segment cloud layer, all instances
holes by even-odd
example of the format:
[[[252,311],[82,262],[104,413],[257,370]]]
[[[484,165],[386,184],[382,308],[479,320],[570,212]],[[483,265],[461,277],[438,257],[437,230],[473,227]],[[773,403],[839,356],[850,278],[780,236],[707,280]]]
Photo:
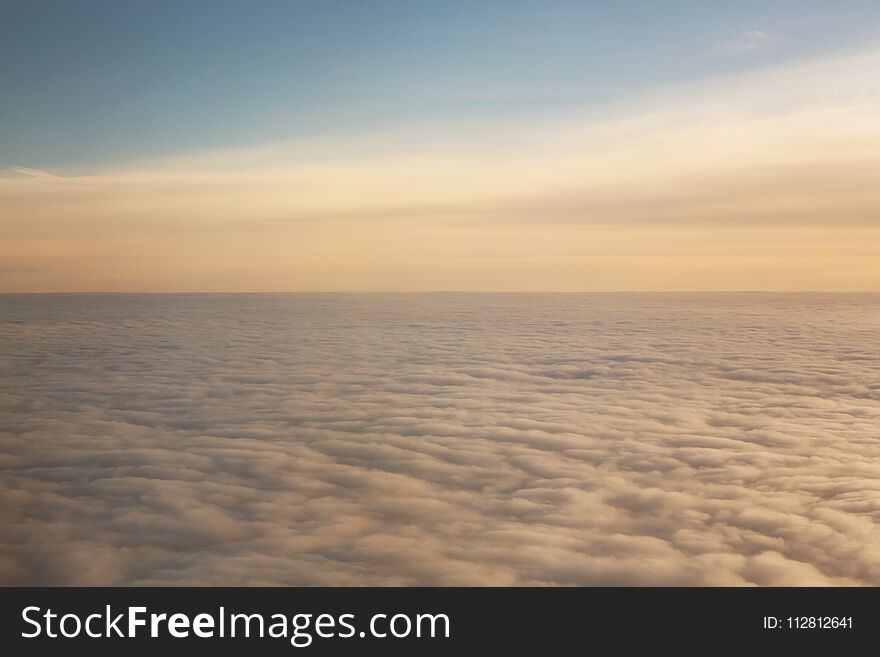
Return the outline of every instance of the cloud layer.
[[[880,295],[452,295],[0,296],[0,582],[7,584],[467,584],[880,585],[880,359]]]

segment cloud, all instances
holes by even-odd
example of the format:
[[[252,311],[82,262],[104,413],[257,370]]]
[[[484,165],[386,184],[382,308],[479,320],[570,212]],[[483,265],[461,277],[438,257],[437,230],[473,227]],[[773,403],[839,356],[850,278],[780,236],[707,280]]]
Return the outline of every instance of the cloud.
[[[764,31],[754,29],[745,31],[734,39],[721,44],[721,48],[724,52],[731,53],[742,53],[749,52],[763,48],[767,46],[771,39],[770,35]]]
[[[41,170],[19,166],[11,166],[8,171],[24,176],[39,178],[52,178],[57,177],[50,173]]]
[[[587,295],[336,295],[1,296],[0,384],[0,581],[5,584],[262,584],[695,585],[880,584],[880,450],[873,439],[880,417],[880,375],[873,349],[880,336],[880,298],[876,295],[671,294]]]

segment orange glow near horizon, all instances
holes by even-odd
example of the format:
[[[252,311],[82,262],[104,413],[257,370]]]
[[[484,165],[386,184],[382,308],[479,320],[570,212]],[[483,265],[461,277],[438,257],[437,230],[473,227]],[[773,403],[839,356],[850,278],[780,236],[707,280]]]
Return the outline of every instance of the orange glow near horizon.
[[[19,167],[0,178],[1,291],[129,291],[484,290],[488,291],[725,290],[880,290],[880,152],[880,122],[876,96],[864,87],[880,62],[877,54],[817,62],[684,89],[604,111],[600,116],[371,135],[193,154],[99,171],[79,171],[62,176]]]

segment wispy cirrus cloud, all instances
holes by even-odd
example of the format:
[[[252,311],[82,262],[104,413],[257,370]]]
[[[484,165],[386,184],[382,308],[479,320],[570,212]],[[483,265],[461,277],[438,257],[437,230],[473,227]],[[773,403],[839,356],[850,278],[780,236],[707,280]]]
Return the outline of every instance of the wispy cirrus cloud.
[[[42,170],[19,166],[11,166],[8,170],[13,173],[23,176],[38,178],[53,178],[58,176]]]
[[[724,42],[719,46],[723,52],[735,54],[755,51],[766,47],[772,42],[771,35],[767,31],[755,29],[751,29],[743,32],[733,39]]]

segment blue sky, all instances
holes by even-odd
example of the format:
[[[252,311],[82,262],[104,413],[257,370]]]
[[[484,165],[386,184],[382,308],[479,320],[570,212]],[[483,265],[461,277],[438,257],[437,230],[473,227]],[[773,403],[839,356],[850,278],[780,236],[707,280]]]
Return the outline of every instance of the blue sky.
[[[248,145],[300,137],[424,123],[437,124],[513,119],[598,105],[676,84],[856,47],[877,37],[879,2],[565,2],[273,1],[16,0],[0,2],[0,168],[16,166],[65,170],[203,149]]]
[[[709,2],[281,1],[0,0],[0,291],[307,291],[880,290],[880,75],[880,2]]]

